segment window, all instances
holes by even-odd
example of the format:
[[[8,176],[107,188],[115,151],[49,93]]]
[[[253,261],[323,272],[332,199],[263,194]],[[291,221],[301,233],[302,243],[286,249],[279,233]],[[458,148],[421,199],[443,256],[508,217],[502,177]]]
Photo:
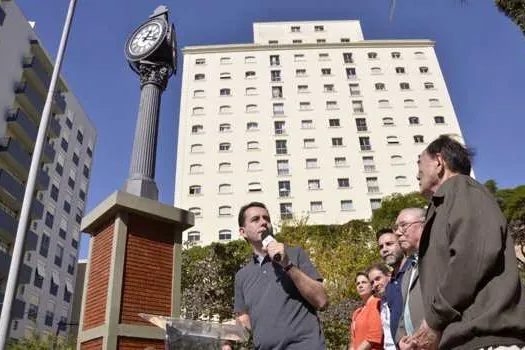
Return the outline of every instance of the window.
[[[77,133],[77,140],[81,145],[83,142],[84,136],[81,130],[78,130]]]
[[[398,145],[399,143],[398,137],[396,136],[387,136],[387,144],[390,145]]]
[[[55,167],[56,172],[60,175],[63,175],[64,156],[64,155],[60,153],[59,153],[57,157],[57,161]]]
[[[91,158],[93,154],[92,147],[88,146],[86,150],[87,155]]]
[[[193,97],[196,98],[201,98],[205,97],[205,91],[203,90],[195,90],[193,94]]]
[[[401,82],[403,83],[400,83],[400,89],[403,90],[409,90],[410,88],[410,87],[409,83],[405,82]]]
[[[219,144],[219,151],[222,152],[226,152],[231,151],[231,143],[225,142]]]
[[[231,130],[231,124],[227,123],[223,123],[219,125],[219,132],[230,132]]]
[[[319,190],[320,188],[320,180],[318,179],[312,179],[308,180],[308,189],[311,190]]]
[[[314,127],[313,120],[309,119],[310,120],[302,120],[301,123],[301,128],[304,129],[313,129]]]
[[[400,164],[403,164],[403,159],[401,155],[392,155],[391,158],[391,163],[395,165],[398,164],[396,165]]]
[[[428,67],[424,66],[420,66],[419,68],[419,72],[422,74],[427,74],[429,71]]]
[[[256,122],[248,122],[246,126],[246,130],[249,131],[254,131],[258,130],[259,126],[258,128],[258,123]]]
[[[316,43],[326,43],[326,39],[316,39]]]
[[[203,125],[193,125],[191,129],[191,133],[194,134],[204,133],[203,132]]]
[[[224,183],[219,185],[218,190],[220,194],[228,194],[232,193],[232,188],[231,184],[228,184]]]
[[[415,143],[424,143],[424,137],[421,135],[415,135],[413,138]]]
[[[252,79],[256,77],[256,75],[255,71],[249,71],[245,72],[245,78],[248,79]]]
[[[64,295],[63,300],[68,303],[72,302],[71,301],[72,295],[72,291],[69,290],[66,283],[66,286],[64,288]]]
[[[202,192],[202,187],[199,185],[193,185],[189,187],[189,195],[192,196],[200,195]]]
[[[307,93],[308,91],[308,85],[298,85],[298,93]]]
[[[245,94],[248,95],[256,95],[257,93],[257,89],[254,87],[247,87],[245,90]]]
[[[219,107],[219,113],[223,114],[227,114],[231,113],[231,106],[227,105],[223,105]]]
[[[204,65],[206,62],[207,61],[203,58],[199,58],[195,60],[195,64],[198,65]]]
[[[201,173],[203,172],[203,168],[202,164],[191,164],[190,167],[190,174],[194,174]]]
[[[359,137],[360,149],[362,151],[370,151],[372,150],[371,146],[370,139],[369,137]]]
[[[376,75],[378,75],[382,73],[382,71],[380,67],[372,67],[371,70],[371,74]]]
[[[352,105],[353,113],[359,114],[360,113],[364,113],[364,111],[363,102],[360,100],[354,100],[353,102],[352,100]]]
[[[227,88],[224,88],[220,89],[220,96],[231,96],[231,89]]]
[[[273,106],[273,114],[276,115],[284,115],[284,104],[282,103],[274,103]]]
[[[204,108],[202,107],[194,107],[192,110],[192,114],[195,115],[203,115],[204,113]]]
[[[424,52],[418,51],[413,54],[415,54],[415,58],[418,59],[424,59],[425,57],[425,56]]]
[[[395,59],[399,59],[401,58],[401,54],[398,52],[392,52],[391,55],[392,58]]]
[[[329,127],[340,127],[340,120],[338,119],[329,119]]]
[[[247,150],[258,150],[260,149],[259,144],[259,142],[255,141],[248,141],[247,144]]]
[[[433,83],[431,82],[425,82],[424,84],[424,88],[428,90],[434,89],[435,88]]]
[[[338,178],[337,180],[339,189],[340,188],[348,188],[350,187],[349,182],[349,178]]]
[[[317,32],[323,32],[324,30],[324,26],[322,25],[315,25],[314,27],[314,31]]]
[[[38,308],[39,298],[35,296],[36,297],[32,297],[29,303],[27,319],[31,320],[36,322],[36,320],[38,316],[38,312],[39,306]]]
[[[72,120],[68,117],[67,117],[65,122],[66,126],[70,129],[72,128],[73,124]]]
[[[299,109],[302,110],[309,110],[311,109],[311,105],[310,102],[300,102],[299,105]]]
[[[349,84],[350,94],[352,96],[359,96],[361,94],[359,84]]]
[[[310,202],[310,211],[313,212],[319,212],[323,211],[323,206],[322,201],[314,201]]]
[[[431,107],[438,107],[440,106],[440,102],[439,99],[434,98],[430,98],[432,99],[429,99],[429,103]]]
[[[376,83],[375,85],[375,89],[379,91],[383,91],[386,90],[385,84],[383,83]]]
[[[281,98],[283,97],[283,93],[282,88],[281,86],[273,86],[271,91],[272,93],[272,98]]]
[[[356,68],[346,68],[346,73],[347,79],[351,80],[356,79]]]
[[[335,166],[338,167],[345,167],[347,165],[346,158],[347,157],[336,157],[334,158]]]
[[[367,187],[368,189],[368,193],[379,193],[380,191],[379,192],[378,178],[376,177],[367,177],[366,180]]]
[[[74,249],[78,249],[78,240],[74,238],[72,238],[71,244]]]
[[[286,130],[285,129],[285,122],[283,121],[275,121],[274,124],[274,131],[276,135],[281,135],[285,134]]]
[[[245,109],[247,113],[250,113],[257,112],[257,105],[255,104],[248,104],[247,106],[246,104],[246,109]]]
[[[202,215],[202,209],[198,207],[192,207],[187,210],[192,213],[193,213],[195,217],[201,217]]]
[[[280,203],[280,215],[282,220],[291,219],[293,218],[292,203]]]
[[[245,63],[255,63],[256,61],[255,57],[253,56],[245,56]],[[274,43],[277,44],[277,42]]]
[[[277,140],[275,141],[276,145],[276,154],[287,154],[287,141],[285,140]]]
[[[307,139],[303,139],[303,147],[306,148],[315,148],[315,139],[313,138],[305,138]]]
[[[324,92],[332,92],[336,91],[334,89],[334,85],[332,84],[324,84],[323,89]]]
[[[291,188],[290,181],[279,181],[278,184],[279,197],[289,197],[291,192]]]
[[[376,52],[368,52],[367,55],[369,59],[377,59],[378,56]]]
[[[330,75],[331,75],[331,69],[329,68],[322,68],[321,70],[321,74],[325,76]]]
[[[343,141],[342,137],[335,137],[337,138],[332,138],[332,146],[335,147],[342,147],[343,145]]]
[[[248,162],[247,170],[250,171],[260,171],[261,169],[261,163],[258,161],[252,161]]]
[[[381,206],[381,199],[370,199],[370,202],[372,211],[379,209]]]
[[[232,237],[231,230],[220,230],[219,233],[219,241],[231,240]]]
[[[76,258],[75,255],[71,254],[69,254],[69,258],[67,270],[69,274],[73,275],[74,273],[75,266],[76,262]]]
[[[399,74],[405,74],[405,68],[403,67],[396,67],[395,70],[396,73]]]
[[[200,240],[200,232],[198,231],[192,231],[188,232],[188,241],[191,242],[199,242]]]
[[[64,251],[64,247],[59,244],[56,249],[54,262],[55,264],[56,265],[60,267],[62,266],[63,255]]]
[[[296,69],[296,76],[299,77],[305,77],[306,75],[306,69]]]
[[[376,171],[376,167],[374,162],[374,158],[371,156],[366,156],[362,158],[364,170],[366,172],[374,172]]]
[[[61,141],[61,147],[64,152],[67,152],[68,150],[68,141],[66,139],[62,138]]]
[[[350,41],[350,39],[348,38],[341,38],[340,41],[342,43],[349,43]]]
[[[327,53],[319,53],[319,60],[329,60],[329,54]]]
[[[289,166],[289,161],[287,160],[277,160],[277,171],[278,175],[289,175],[290,171]]]
[[[406,176],[396,176],[395,178],[395,182],[396,186],[406,186],[408,184]]]
[[[410,126],[411,125],[418,125],[419,123],[419,118],[414,116],[408,118]]]
[[[203,145],[201,144],[192,144],[191,147],[191,153],[202,153],[203,151]]]
[[[405,99],[404,102],[404,106],[407,107],[411,108],[416,106],[415,103],[416,102],[412,99]]]
[[[58,275],[54,270],[50,282],[50,288],[49,293],[54,296],[57,296],[58,292],[59,284]]]
[[[318,162],[317,158],[307,158],[305,162],[306,163],[306,167],[307,169],[318,168]]]
[[[445,120],[443,116],[435,116],[434,119],[435,124],[444,124],[445,122]]]
[[[366,119],[364,118],[357,118],[355,119],[357,130],[358,131],[362,132],[364,131],[368,131]]]
[[[291,26],[291,32],[300,32],[300,26]]]
[[[231,172],[232,170],[232,164],[228,162],[223,162],[219,163],[218,171],[221,172]]]
[[[248,185],[248,192],[262,192],[262,187],[260,183],[258,182],[250,182]]]
[[[385,99],[382,99],[378,101],[378,107],[381,108],[389,108],[391,107],[390,104],[389,100]]]
[[[337,109],[338,109],[337,101],[327,101],[326,104],[326,109],[330,110]]]
[[[232,62],[232,61],[231,57],[221,57],[220,60],[220,64],[231,64]]]
[[[52,213],[48,211],[46,212],[45,221],[45,225],[51,229],[53,228],[54,218],[54,209]]]
[[[349,211],[353,210],[353,204],[352,200],[341,200],[340,202],[341,210],[344,211]]]
[[[51,187],[50,196],[53,200],[57,201],[59,193],[59,191],[58,187],[54,184],[52,184]]]
[[[305,55],[303,54],[294,54],[294,61],[304,61],[305,59]]]
[[[299,39],[295,39],[291,42],[294,44],[301,44],[302,42],[303,41]]]
[[[86,164],[84,164],[83,169],[83,174],[85,178],[89,178],[90,169],[89,168]],[[69,186],[72,188],[74,187],[74,180],[73,182],[73,186]],[[70,179],[71,181],[71,178]]]
[[[272,70],[271,73],[271,81],[273,82],[277,82],[281,81],[281,74],[280,76],[281,71],[279,70]]]
[[[279,66],[280,64],[280,59],[279,55],[270,55],[270,65],[273,66]]]
[[[205,80],[205,74],[198,73],[200,74],[195,74],[194,76],[194,80],[197,81],[201,81]]]
[[[219,216],[230,216],[232,215],[232,211],[231,206],[220,206],[219,209]]]
[[[45,269],[43,264],[39,262],[38,261],[35,271],[34,279],[33,283],[35,287],[39,288],[43,288],[42,287],[45,275]]]
[[[71,211],[71,205],[69,201],[65,200],[64,199],[63,206],[63,210],[67,213],[69,214]]]

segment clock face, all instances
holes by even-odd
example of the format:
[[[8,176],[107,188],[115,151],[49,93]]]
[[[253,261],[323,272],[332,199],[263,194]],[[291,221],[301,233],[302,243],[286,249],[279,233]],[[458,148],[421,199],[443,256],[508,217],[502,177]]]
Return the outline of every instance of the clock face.
[[[130,39],[128,43],[128,50],[130,55],[135,57],[144,56],[156,49],[159,43],[164,37],[165,33],[165,29],[162,23],[158,21],[152,21],[139,28]]]

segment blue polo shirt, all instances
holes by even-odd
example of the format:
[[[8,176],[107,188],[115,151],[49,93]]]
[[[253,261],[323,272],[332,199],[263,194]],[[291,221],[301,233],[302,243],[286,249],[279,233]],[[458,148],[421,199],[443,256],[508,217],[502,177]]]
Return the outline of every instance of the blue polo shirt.
[[[390,312],[390,322],[391,336],[395,339],[396,334],[400,318],[403,312],[404,305],[403,301],[402,290],[402,280],[405,273],[408,268],[411,264],[411,260],[407,259],[401,268],[396,275],[391,278],[385,289],[385,296]]]

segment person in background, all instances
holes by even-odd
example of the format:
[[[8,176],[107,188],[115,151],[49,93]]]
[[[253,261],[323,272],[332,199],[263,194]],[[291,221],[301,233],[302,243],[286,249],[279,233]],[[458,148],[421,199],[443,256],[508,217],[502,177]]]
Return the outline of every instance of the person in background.
[[[348,350],[379,350],[383,349],[383,335],[379,309],[380,303],[380,299],[373,296],[372,286],[365,272],[359,272],[355,280],[357,292],[363,301],[364,305],[358,308],[353,312],[350,327],[351,340]]]

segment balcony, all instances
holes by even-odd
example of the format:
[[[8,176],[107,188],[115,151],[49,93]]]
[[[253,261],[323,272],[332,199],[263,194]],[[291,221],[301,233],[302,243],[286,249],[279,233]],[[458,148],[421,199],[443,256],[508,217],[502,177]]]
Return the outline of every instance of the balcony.
[[[7,253],[3,251],[0,251],[0,279],[7,279],[9,273],[9,269],[11,261],[11,256]],[[28,266],[24,264],[22,264],[19,269],[18,284],[26,284],[30,282],[31,278],[32,269]]]
[[[31,161],[31,157],[17,140],[10,137],[0,138],[0,157],[9,167],[13,169],[19,177],[23,178],[27,178],[30,166]]]
[[[9,207],[19,209],[23,200],[24,192],[24,188],[22,184],[18,181],[11,175],[4,170],[0,170],[0,197],[4,203],[6,203]]]
[[[43,110],[45,101],[43,97],[31,84],[25,83],[20,83],[15,86],[15,95],[18,102],[29,114],[36,116],[40,118]]]
[[[37,174],[37,179],[36,186],[38,190],[47,190],[49,186],[50,181],[50,177],[49,176],[44,170],[40,169],[38,175]]]
[[[25,244],[24,246],[26,251],[32,251],[36,250],[37,245],[38,241],[38,237],[36,233],[30,230],[29,229],[26,233],[25,240]]]
[[[55,157],[55,153],[56,153],[52,145],[48,142],[47,141],[44,145],[44,148],[42,154],[42,159],[41,157],[42,162],[47,163],[51,163],[53,162]]]
[[[10,241],[14,241],[15,235],[16,235],[17,223],[18,225],[16,218],[8,214],[3,210],[0,210],[0,235],[7,238],[6,240]]]
[[[33,146],[36,140],[38,131],[38,127],[21,109],[18,109],[8,112],[6,119],[8,127],[18,139],[23,140],[27,145]]]
[[[32,202],[32,209],[30,214],[32,219],[38,220],[42,218],[43,216],[44,211],[44,207],[43,205],[38,199],[34,198]]]
[[[38,85],[42,93],[47,93],[51,80],[51,76],[46,70],[40,61],[35,57],[29,57],[23,61],[23,65],[24,71],[29,80],[36,85]]]
[[[11,311],[11,315],[12,319],[20,319],[24,318],[25,302],[21,300],[17,299],[14,299]],[[4,293],[0,291],[0,310],[2,306],[4,298]]]

